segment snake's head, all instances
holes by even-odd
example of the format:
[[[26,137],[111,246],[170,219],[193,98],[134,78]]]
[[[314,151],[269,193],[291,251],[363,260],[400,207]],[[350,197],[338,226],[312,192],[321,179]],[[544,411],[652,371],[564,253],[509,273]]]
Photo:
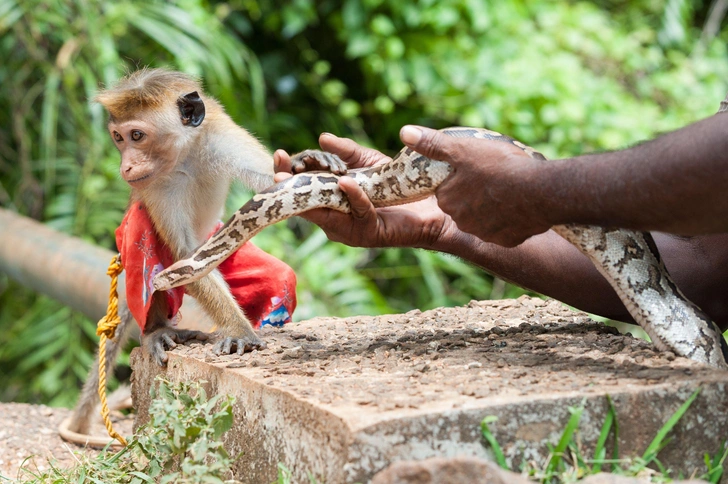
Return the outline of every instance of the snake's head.
[[[156,291],[166,291],[195,281],[193,269],[182,263],[185,261],[178,261],[155,276],[153,280],[153,286]]]

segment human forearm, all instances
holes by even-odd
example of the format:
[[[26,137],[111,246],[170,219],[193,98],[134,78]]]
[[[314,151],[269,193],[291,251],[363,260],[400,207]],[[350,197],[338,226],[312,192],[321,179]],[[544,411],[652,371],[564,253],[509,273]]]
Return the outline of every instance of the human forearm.
[[[431,129],[409,125],[402,128],[400,136],[408,147],[428,157],[449,162],[454,172],[436,189],[439,207],[453,219],[462,230],[487,241],[511,247],[555,225],[577,223],[691,234],[728,232],[728,199],[723,193],[728,185],[728,114],[719,114],[652,141],[626,150],[552,161],[527,156],[524,150],[503,141],[472,138],[456,138]]]
[[[488,272],[516,285],[551,297],[588,312],[623,321],[632,322],[631,317],[605,279],[601,276],[588,259],[584,256],[572,245],[551,231],[533,237],[515,248],[507,248],[491,243],[487,243],[472,235],[459,231],[451,236],[445,237],[430,248],[463,258],[481,267]]]
[[[582,310],[613,319],[628,322],[633,321],[614,291],[586,257],[573,246],[552,231],[532,237],[516,248],[507,248],[484,242],[476,237],[449,227],[447,233],[427,248],[446,252],[466,259],[505,280],[564,302]],[[721,235],[687,238],[654,233],[654,237],[666,264],[678,286],[682,288],[687,297],[701,307],[724,329],[728,327],[728,304],[725,300],[724,294],[728,281],[728,235]]]
[[[542,163],[527,182],[532,184],[533,204],[551,224],[578,223],[648,230],[656,230],[687,235],[728,232],[728,198],[724,195],[728,184],[728,115],[720,114],[630,149]]]

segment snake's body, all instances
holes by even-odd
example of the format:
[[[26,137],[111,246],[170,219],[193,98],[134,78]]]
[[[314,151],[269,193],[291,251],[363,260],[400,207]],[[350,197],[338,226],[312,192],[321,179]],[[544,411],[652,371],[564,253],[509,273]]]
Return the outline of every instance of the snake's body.
[[[707,315],[682,295],[665,268],[651,235],[647,233],[580,225],[564,225],[551,228],[586,255],[616,291],[634,319],[647,333],[658,348],[719,368],[728,368],[728,349],[720,331]],[[206,275],[242,245],[265,227],[308,210],[325,207],[348,213],[350,209],[348,200],[338,186],[339,175],[309,172],[296,175],[258,194],[233,215],[225,225],[188,258],[177,262],[157,275],[154,280],[155,290],[165,290],[192,282]],[[402,149],[391,162],[367,168],[350,170],[347,174],[359,184],[377,208],[413,202],[430,196],[451,172],[450,164],[430,159],[409,149]],[[473,137],[508,142],[520,148],[533,158],[544,159],[542,155],[526,145],[501,134],[484,129],[455,127],[443,129],[444,133],[457,137]]]

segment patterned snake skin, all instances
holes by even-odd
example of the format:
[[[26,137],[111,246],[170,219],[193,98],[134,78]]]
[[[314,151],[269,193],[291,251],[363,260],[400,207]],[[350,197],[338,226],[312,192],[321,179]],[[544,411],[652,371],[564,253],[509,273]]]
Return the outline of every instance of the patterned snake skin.
[[[665,267],[650,233],[579,225],[564,225],[551,228],[584,253],[614,288],[634,319],[649,335],[656,347],[715,367],[728,369],[728,348],[718,327],[695,305],[686,299],[676,286]],[[338,175],[318,172],[298,174],[258,194],[233,215],[225,225],[188,258],[177,262],[157,275],[154,280],[155,290],[165,290],[192,282],[208,274],[233,252],[265,227],[313,208],[327,207],[346,213],[350,212],[349,202],[337,185]],[[390,163],[367,168],[351,170],[347,175],[355,179],[376,206],[381,207],[413,202],[430,196],[451,171],[450,164],[430,159],[405,147]],[[506,136],[485,129],[454,127],[442,130],[445,134],[456,137],[471,137],[508,142],[520,148],[533,158],[546,159],[532,148]]]

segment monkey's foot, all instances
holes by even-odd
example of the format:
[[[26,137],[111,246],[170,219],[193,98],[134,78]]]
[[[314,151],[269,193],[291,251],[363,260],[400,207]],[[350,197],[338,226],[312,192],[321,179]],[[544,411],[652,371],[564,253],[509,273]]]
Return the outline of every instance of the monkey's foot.
[[[266,348],[268,345],[254,334],[249,336],[225,336],[213,346],[213,353],[218,356],[235,352],[240,355],[247,351],[257,350],[261,350]]]
[[[145,348],[159,366],[166,366],[168,358],[166,351],[174,348],[178,345],[194,339],[204,341],[208,339],[209,335],[203,332],[194,330],[187,330],[163,327],[143,336],[142,343]]]
[[[306,150],[291,157],[291,171],[293,175],[306,171],[327,171],[339,175],[344,175],[347,171],[347,166],[337,155],[319,150]]]

